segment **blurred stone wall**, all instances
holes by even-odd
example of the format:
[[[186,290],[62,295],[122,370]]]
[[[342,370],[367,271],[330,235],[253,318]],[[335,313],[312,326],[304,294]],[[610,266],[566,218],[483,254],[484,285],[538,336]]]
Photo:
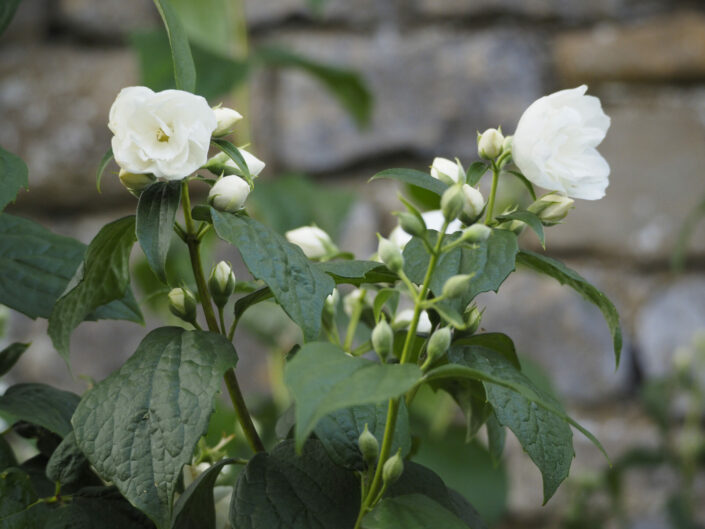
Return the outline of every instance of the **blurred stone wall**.
[[[565,225],[547,231],[549,253],[564,259],[607,292],[620,308],[626,338],[621,366],[615,373],[610,337],[598,311],[552,281],[520,271],[504,285],[501,296],[485,295],[484,328],[505,331],[550,373],[575,414],[603,441],[610,453],[617,455],[631,438],[654,443],[654,432],[631,402],[643,378],[666,373],[673,352],[705,324],[705,229],[696,229],[685,274],[673,276],[668,265],[681,224],[705,193],[705,9],[700,1],[675,0],[330,0],[321,18],[312,17],[302,0],[247,0],[246,10],[254,43],[278,42],[312,57],[359,70],[376,96],[371,127],[361,131],[318,83],[296,71],[264,72],[254,78],[252,114],[256,150],[267,162],[270,177],[281,170],[301,170],[323,181],[359,188],[363,198],[350,217],[342,246],[364,255],[374,249],[374,231],[389,229],[393,219],[384,212],[398,207],[395,188],[384,184],[363,185],[375,171],[394,166],[425,168],[436,155],[474,159],[476,130],[500,124],[510,133],[524,108],[542,94],[585,83],[602,99],[613,125],[601,149],[613,169],[607,198],[595,203],[580,201]],[[109,176],[100,197],[94,190],[95,169],[108,144],[107,111],[119,88],[139,82],[135,56],[125,43],[130,32],[160,23],[150,0],[25,0],[7,33],[0,40],[0,145],[21,155],[29,164],[31,191],[22,195],[11,211],[38,218],[58,231],[89,241],[103,222],[135,207],[133,199]],[[120,364],[139,340],[128,324],[83,325],[73,337],[76,372],[101,377]],[[543,528],[560,498],[542,509],[538,474],[514,443],[509,454],[512,489],[509,503],[518,521],[533,519]],[[71,380],[43,334],[45,323],[17,320],[12,328],[16,338],[35,340],[31,351],[18,367],[22,378],[50,380],[71,388],[82,384]],[[657,512],[672,478],[641,479],[632,510],[650,527],[660,527]],[[604,464],[592,447],[578,437],[576,470]],[[528,233],[523,243],[533,248],[537,242]]]

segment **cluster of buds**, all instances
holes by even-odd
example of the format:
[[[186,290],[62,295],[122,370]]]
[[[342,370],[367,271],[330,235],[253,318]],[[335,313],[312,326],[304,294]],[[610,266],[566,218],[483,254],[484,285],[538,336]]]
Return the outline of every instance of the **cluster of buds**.
[[[473,224],[480,216],[484,210],[485,206],[485,201],[483,196],[479,190],[467,184],[458,183],[451,186],[444,192],[441,198],[441,210],[447,221],[451,221],[459,217],[465,224]]]

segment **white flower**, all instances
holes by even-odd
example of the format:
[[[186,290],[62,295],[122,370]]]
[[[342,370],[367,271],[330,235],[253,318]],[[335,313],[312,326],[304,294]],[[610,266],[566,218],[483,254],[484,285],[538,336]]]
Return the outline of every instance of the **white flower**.
[[[463,184],[462,189],[465,199],[465,203],[463,207],[463,212],[472,219],[476,219],[482,212],[485,206],[484,198],[479,190],[467,184]]]
[[[604,138],[610,125],[610,118],[603,112],[599,98],[586,96],[587,86],[583,85],[573,89],[563,90],[541,98],[531,104],[521,117],[514,135],[512,147],[513,160],[525,176],[536,185],[575,198],[590,200],[600,199],[604,196],[610,171],[609,165],[596,149]]]
[[[206,162],[212,133],[216,126],[215,114],[203,97],[179,90],[166,90],[156,93],[146,87],[137,86],[121,89],[110,110],[108,127],[114,135],[111,142],[114,156],[119,166],[127,172],[139,174],[150,173],[168,180],[179,180],[191,174]]]
[[[504,141],[504,137],[500,131],[491,127],[481,134],[478,139],[478,153],[481,158],[488,159],[494,159],[498,157],[502,151]]]
[[[243,116],[238,112],[233,109],[225,107],[218,107],[213,109],[217,123],[216,129],[212,133],[213,136],[221,136],[229,134],[232,131],[233,127]]]
[[[448,184],[457,183],[461,175],[462,170],[456,162],[445,158],[437,157],[433,161],[431,168],[431,176],[435,178],[443,181]]]
[[[326,232],[315,226],[303,226],[286,232],[285,237],[291,243],[300,247],[308,258],[315,259],[324,257],[336,251],[334,244]]]
[[[248,183],[240,177],[236,175],[229,175],[221,178],[214,184],[209,193],[208,200],[215,208],[221,211],[236,212],[242,209],[250,192],[250,187]]]
[[[215,523],[216,529],[225,529],[226,527],[230,527],[229,522],[229,517],[230,505],[233,494],[233,486],[215,486],[213,489],[215,513],[216,518]]]
[[[414,309],[406,309],[396,313],[393,323],[395,328],[408,328],[413,318]],[[432,330],[432,325],[427,312],[425,310],[420,312],[417,328],[417,333],[428,333]]]
[[[438,231],[441,229],[444,222],[444,218],[443,213],[439,210],[432,210],[422,214],[422,217],[428,229]],[[389,235],[388,239],[396,244],[402,250],[405,246],[411,240],[412,236],[407,233],[400,226],[396,226]],[[462,229],[462,223],[458,220],[453,220],[448,226],[446,233],[453,233]]]

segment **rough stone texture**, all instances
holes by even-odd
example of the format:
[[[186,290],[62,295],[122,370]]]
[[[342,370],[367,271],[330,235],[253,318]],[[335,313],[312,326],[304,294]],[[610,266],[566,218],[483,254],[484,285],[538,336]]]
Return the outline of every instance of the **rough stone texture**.
[[[245,0],[245,12],[250,26],[254,29],[264,26],[269,27],[291,20],[301,20],[310,21],[318,24],[325,23],[347,23],[356,26],[365,26],[395,12],[394,0],[357,0],[354,4],[354,9],[351,9],[351,4],[345,0],[330,0],[319,2],[322,6],[321,12],[316,13],[311,6],[312,2],[305,0],[268,0],[264,2],[260,0]]]
[[[20,155],[26,162],[29,168],[31,191],[20,196],[19,203],[26,206],[39,205],[46,207],[50,196],[49,207],[72,207],[97,200],[95,189],[95,173],[98,163],[110,145],[110,134],[107,125],[108,110],[119,90],[124,86],[135,84],[136,80],[134,58],[130,52],[122,50],[85,49],[68,46],[22,46],[17,45],[0,48],[0,124],[0,143],[5,148]],[[116,194],[122,197],[126,194],[115,178],[106,172],[103,201]]]
[[[524,108],[539,95],[542,64],[539,50],[531,37],[520,32],[477,32],[470,36],[434,30],[426,30],[410,35],[400,35],[394,32],[382,32],[373,39],[357,37],[291,35],[282,38],[288,45],[313,57],[358,69],[368,81],[375,96],[375,113],[369,130],[359,131],[345,113],[315,81],[297,72],[283,72],[278,101],[281,163],[291,168],[312,171],[332,170],[370,157],[402,152],[432,157],[435,153],[466,157],[475,151],[476,129],[501,123],[511,128]]]
[[[568,84],[595,81],[615,80],[672,82],[676,80],[684,81],[701,79],[705,73],[705,14],[698,12],[680,12],[672,15],[650,18],[632,25],[620,26],[611,25],[599,26],[592,30],[566,33],[557,38],[555,44],[556,73]]]
[[[55,16],[56,22],[72,31],[87,35],[94,36],[101,39],[125,35],[132,31],[148,28],[159,22],[159,16],[153,2],[148,0],[58,0]]]
[[[593,0],[588,2],[578,1],[552,0],[477,0],[473,1],[461,0],[414,0],[415,8],[420,15],[447,16],[471,16],[499,14],[509,14],[539,18],[564,18],[570,20],[592,20],[604,17],[613,17],[619,13],[627,2],[623,0]]]
[[[699,276],[690,276],[681,278],[674,282],[654,291],[651,297],[641,310],[636,321],[636,339],[642,367],[647,376],[662,376],[671,371],[673,355],[679,347],[686,347],[692,344],[693,340],[697,332],[705,332],[705,279]]]

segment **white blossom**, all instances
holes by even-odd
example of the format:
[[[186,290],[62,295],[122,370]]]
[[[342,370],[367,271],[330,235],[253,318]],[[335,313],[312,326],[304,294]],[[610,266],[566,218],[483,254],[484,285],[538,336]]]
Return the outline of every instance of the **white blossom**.
[[[221,211],[236,212],[242,209],[250,192],[250,187],[248,183],[240,177],[236,175],[229,175],[221,178],[214,184],[209,193],[208,200],[215,208]]]
[[[305,226],[286,232],[285,236],[288,241],[300,247],[306,256],[312,259],[318,259],[335,252],[335,246],[330,237],[325,231],[315,226]]]
[[[217,107],[213,109],[217,123],[216,128],[213,132],[213,136],[222,136],[230,133],[237,122],[241,120],[243,116],[238,112],[233,109],[226,107]]]

